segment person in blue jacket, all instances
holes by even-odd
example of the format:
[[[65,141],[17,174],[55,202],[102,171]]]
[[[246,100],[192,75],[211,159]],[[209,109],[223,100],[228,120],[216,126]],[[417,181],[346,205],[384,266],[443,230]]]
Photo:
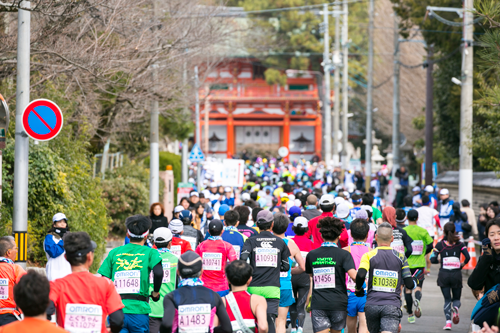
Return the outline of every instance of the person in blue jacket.
[[[221,200],[221,204],[225,204],[229,206],[230,207],[234,207],[234,197],[230,197],[232,196],[232,189],[229,187],[225,187],[224,192],[224,197],[222,201]]]
[[[64,256],[65,251],[63,246],[64,244],[63,237],[68,230],[69,230],[66,216],[62,213],[58,213],[53,216],[52,223],[53,221],[52,227],[49,231],[48,235],[45,237],[43,246],[47,257],[46,273],[49,281],[64,277],[67,275],[72,273],[71,266]]]

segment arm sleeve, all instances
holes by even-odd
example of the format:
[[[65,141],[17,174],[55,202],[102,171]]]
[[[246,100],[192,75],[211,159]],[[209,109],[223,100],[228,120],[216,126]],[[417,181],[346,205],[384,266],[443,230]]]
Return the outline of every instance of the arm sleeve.
[[[403,279],[404,283],[406,288],[411,290],[415,287],[413,278],[410,276],[411,277],[407,277]]]
[[[245,261],[249,258],[252,251],[252,247],[250,238],[248,238],[245,242],[241,251],[240,258],[240,259]]]
[[[109,319],[110,327],[112,333],[119,333],[121,330],[123,326],[124,320],[124,314],[122,309],[120,309],[111,313],[110,312],[108,319]]]
[[[440,220],[439,218],[439,214],[438,214],[434,216],[434,219],[438,227],[441,228]]]
[[[56,244],[53,239],[53,235],[47,235],[45,238],[45,244],[44,248],[47,253],[48,253],[50,257],[54,258],[58,257],[64,253],[64,249],[63,247],[64,243],[62,239]]]
[[[402,230],[403,234],[403,242],[406,249],[405,254],[405,255],[407,258],[411,256],[413,250],[411,245],[413,241],[404,230]]]
[[[47,320],[51,320],[51,316],[55,313],[56,309],[53,301],[51,300],[49,300],[49,304],[46,310],[46,312]]]
[[[442,249],[442,246],[440,242],[439,242],[434,249],[430,257],[430,260],[432,264],[439,264],[438,257]]]
[[[163,274],[163,269],[162,264],[161,262],[154,266],[153,271],[153,288],[154,292],[159,292],[162,284]]]
[[[467,264],[470,260],[470,256],[468,252],[467,248],[464,243],[463,246],[461,250],[461,253],[464,255],[465,259],[463,265],[463,266],[467,265]]]
[[[290,267],[289,258],[291,255],[291,254],[287,245],[283,242],[284,247],[283,248],[281,252],[281,260],[280,271],[284,272],[289,270]]]
[[[433,244],[431,243],[426,246],[426,250],[425,254],[427,254],[431,252],[433,248]]]
[[[491,260],[488,260],[490,256],[482,255],[479,259],[477,264],[475,268],[469,277],[467,283],[470,288],[474,290],[480,290],[484,287],[487,276],[488,278],[491,262]]]
[[[359,268],[357,272],[356,279],[356,290],[359,290],[363,288],[363,284],[364,284],[367,273],[367,270],[364,268]]]
[[[175,306],[172,297],[172,293],[170,293],[165,296],[163,303],[164,311],[164,313],[160,327],[160,333],[170,333],[172,332],[173,324],[175,313]]]
[[[198,245],[202,243],[204,241],[204,237],[201,231],[197,230],[197,243]]]
[[[216,314],[219,320],[219,326],[215,327],[214,328],[214,333],[231,333],[232,331],[232,327],[231,322],[227,313],[227,311],[222,300],[219,295],[217,301],[216,310]]]
[[[415,285],[413,279],[410,268],[407,261],[407,258],[402,258],[402,278],[406,288],[411,290],[414,289]]]

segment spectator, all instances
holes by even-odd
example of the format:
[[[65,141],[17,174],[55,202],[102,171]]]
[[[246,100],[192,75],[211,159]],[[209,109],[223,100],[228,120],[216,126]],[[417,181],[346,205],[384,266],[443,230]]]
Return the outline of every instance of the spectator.
[[[461,201],[462,208],[461,209],[462,212],[466,213],[467,217],[467,220],[472,229],[472,235],[474,239],[478,239],[478,231],[475,214],[473,210],[470,206],[470,202],[465,199]]]
[[[163,206],[161,203],[157,202],[153,203],[150,207],[150,217],[152,224],[150,231],[149,231],[151,235],[153,234],[155,229],[160,227],[164,227],[167,228],[168,226],[168,221],[167,217],[164,216],[165,211]]]
[[[482,243],[483,239],[487,237],[485,234],[485,227],[489,219],[487,215],[487,211],[488,205],[485,203],[480,205],[480,212],[477,220],[478,238]]]
[[[460,203],[456,202],[454,202],[452,208],[453,213],[451,216],[449,220],[449,222],[453,222],[455,224],[456,232],[460,234],[461,233],[463,233],[463,239],[467,239],[470,234],[471,228],[469,224],[468,226],[467,219],[467,214],[461,211],[460,208]]]

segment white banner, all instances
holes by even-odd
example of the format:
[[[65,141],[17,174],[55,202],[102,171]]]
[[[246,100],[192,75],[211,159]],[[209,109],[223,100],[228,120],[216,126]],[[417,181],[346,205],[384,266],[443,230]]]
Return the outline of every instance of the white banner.
[[[245,164],[244,160],[238,159],[224,159],[222,163],[217,165],[213,170],[214,174],[214,182],[218,185],[234,187],[242,187],[244,179],[244,168]]]

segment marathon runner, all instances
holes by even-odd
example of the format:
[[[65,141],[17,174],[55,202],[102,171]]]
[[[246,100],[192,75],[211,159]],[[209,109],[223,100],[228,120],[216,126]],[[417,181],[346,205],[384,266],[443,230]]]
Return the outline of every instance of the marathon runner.
[[[417,225],[427,230],[431,238],[434,239],[435,235],[436,227],[441,228],[438,211],[433,208],[432,203],[428,195],[422,195],[422,206],[416,209],[419,215],[419,218],[417,222]],[[430,273],[431,264],[430,257],[430,252],[426,257],[426,274]],[[428,185],[425,189],[427,190],[432,189],[432,186]]]
[[[381,211],[373,204],[374,202],[374,196],[370,193],[365,193],[362,198],[363,203],[362,204],[362,205],[366,205],[372,207],[372,218],[375,224],[377,225],[382,223],[383,219]]]
[[[425,262],[426,255],[432,251],[433,247],[433,240],[429,235],[426,229],[418,226],[419,213],[413,209],[407,213],[408,226],[404,228],[410,238],[413,240],[412,245],[412,255],[407,259],[412,276],[416,277],[417,287],[414,289],[415,293],[415,300],[413,303],[412,290],[405,289],[405,297],[408,316],[408,321],[410,324],[415,323],[415,317],[420,318],[421,316],[421,307],[422,289],[425,276],[426,260]],[[412,305],[415,304],[415,314],[413,315]]]
[[[163,277],[160,292],[160,298],[159,302],[150,302],[151,310],[149,317],[150,332],[158,333],[164,313],[163,304],[164,297],[175,289],[177,284],[177,276],[176,274],[177,270],[178,258],[170,252],[172,238],[173,238],[171,231],[167,228],[162,227],[156,229],[153,235],[154,243],[162,259]],[[150,292],[154,292],[154,287],[152,284],[154,279],[152,275],[150,277]]]
[[[21,320],[21,314],[17,308],[14,299],[13,288],[19,281],[26,272],[21,266],[15,264],[14,261],[16,258],[18,251],[14,238],[11,236],[0,237],[0,317],[0,326],[2,326],[16,321]]]
[[[356,328],[358,328],[358,333],[368,333],[365,314],[365,310],[366,296],[358,297],[355,294],[355,280],[346,275],[348,300],[347,311],[347,327],[349,332],[356,332]],[[367,243],[368,236],[371,231],[366,219],[356,218],[351,224],[349,231],[353,241],[350,240],[350,245],[344,249],[350,253],[353,259],[356,269],[359,268],[361,259],[363,255],[371,250]],[[358,217],[363,211],[367,217],[365,210],[360,210],[356,213]],[[359,326],[357,325],[358,321],[359,317]]]
[[[43,246],[47,258],[46,271],[47,277],[50,282],[56,279],[61,278],[71,273],[71,266],[65,258],[64,256],[63,237],[69,229],[68,228],[68,223],[65,214],[61,213],[58,213],[53,216],[53,223],[51,228],[45,238]]]
[[[264,297],[257,295],[251,295],[247,290],[252,278],[253,269],[249,264],[241,260],[237,260],[230,263],[226,266],[226,274],[231,286],[231,291],[226,297],[222,298],[226,308],[232,327],[232,332],[235,333],[245,332],[268,333],[267,314],[267,303]]]
[[[228,261],[230,262],[238,259],[237,258],[236,253],[231,244],[223,240],[221,236],[224,227],[222,221],[215,219],[210,221],[207,228],[210,235],[207,240],[201,243],[196,250],[196,253],[202,258],[203,268],[201,279],[206,287],[217,292],[222,298],[229,293],[229,287],[225,273],[225,267]]]
[[[401,287],[403,283],[409,289],[413,289],[416,285],[413,279],[406,259],[404,255],[394,250],[390,246],[394,239],[393,232],[393,228],[391,224],[385,222],[379,225],[375,236],[378,247],[374,250],[364,254],[361,260],[356,277],[356,296],[362,296],[365,294],[363,286],[368,275],[368,289],[365,310],[366,319],[369,332],[383,332],[398,333],[402,315],[401,306]],[[384,212],[388,209],[393,207],[385,207]]]
[[[470,258],[466,245],[460,241],[455,229],[455,224],[450,222],[445,224],[443,229],[444,239],[437,243],[435,248],[431,256],[431,262],[435,264],[440,263],[441,265],[438,275],[437,283],[441,290],[444,297],[444,311],[446,319],[445,325],[443,329],[447,330],[451,330],[453,321],[454,325],[459,323],[459,312],[462,287],[462,274],[461,269],[469,262]],[[488,254],[483,253],[479,260],[485,260]],[[462,253],[465,259],[463,263],[459,262]],[[479,262],[476,267],[479,267]]]
[[[317,207],[318,198],[315,194],[311,194],[307,196],[305,209],[302,215],[309,221],[310,220],[316,217],[321,215],[321,211],[318,210]]]
[[[145,332],[149,331],[149,314],[151,310],[149,303],[149,296],[153,301],[157,302],[160,297],[159,292],[162,284],[163,274],[162,259],[157,250],[144,246],[147,237],[152,224],[148,217],[140,215],[134,215],[126,219],[125,223],[130,243],[111,250],[99,269],[98,273],[114,282],[116,290],[120,295],[125,306],[123,310],[124,314],[124,323],[123,328],[130,332]],[[153,271],[154,289],[152,293],[149,292],[150,284],[150,274]]]
[[[25,318],[21,321],[16,321],[4,326],[0,327],[0,333],[19,333],[23,332],[36,333],[67,333],[67,331],[57,326],[53,323],[47,320],[46,310],[49,303],[50,284],[46,277],[31,270],[27,274],[23,275],[13,290],[13,296],[19,309],[23,312]]]
[[[305,320],[305,306],[311,294],[311,277],[305,271],[299,274],[294,274],[295,267],[292,270],[292,283],[293,295],[296,301],[295,303],[290,306],[290,316],[292,328],[292,332],[302,333]],[[308,253],[313,250],[313,245],[310,239],[304,235],[308,232],[308,220],[304,217],[296,217],[293,223],[294,241],[300,250],[302,258],[306,260]]]
[[[192,251],[188,251],[180,256],[178,264],[178,273],[182,279],[179,284],[177,289],[166,295],[163,302],[164,312],[160,329],[161,333],[177,332],[181,333],[204,332],[232,332],[231,322],[220,296],[215,292],[204,286],[200,277],[202,273],[202,258],[196,253]],[[218,318],[219,326],[214,326],[214,316]]]
[[[238,213],[239,215],[239,223],[237,227],[237,228],[240,233],[248,238],[254,236],[258,235],[258,231],[251,227],[247,226],[247,223],[249,219],[250,213],[251,215],[251,210],[249,207],[245,206],[238,206],[234,208],[234,211]]]
[[[311,319],[314,333],[340,332],[346,325],[348,299],[346,285],[346,272],[351,279],[356,279],[356,272],[353,260],[349,252],[338,248],[339,237],[344,227],[344,223],[340,219],[331,217],[325,217],[319,220],[318,225],[323,241],[320,247],[308,253],[306,260],[306,271],[313,279],[313,286],[311,306]]]
[[[193,250],[189,242],[190,241],[185,240],[181,238],[184,232],[184,226],[182,221],[175,219],[170,222],[168,227],[171,231],[173,235],[172,241],[172,245],[170,251],[173,254],[178,257],[182,254],[189,250]]]
[[[232,245],[236,253],[238,259],[239,259],[241,251],[245,242],[247,237],[240,233],[237,228],[239,224],[239,214],[234,210],[228,210],[224,215],[224,220],[225,224],[224,231],[222,235],[222,239]]]
[[[352,195],[351,199],[353,206],[349,213],[352,220],[353,220],[356,218],[356,214],[361,208],[362,202],[362,198],[359,194],[355,194],[353,195]]]
[[[250,264],[254,270],[251,283],[248,288],[249,293],[260,295],[266,298],[267,304],[267,314],[268,328],[270,333],[275,333],[275,320],[278,314],[280,298],[280,272],[287,272],[290,266],[288,260],[290,253],[288,247],[282,239],[273,235],[271,231],[274,223],[274,216],[270,211],[262,210],[257,214],[257,225],[260,229],[260,233],[256,236],[248,238],[244,245],[241,254],[241,260],[245,260],[250,259]]]
[[[50,298],[52,307],[55,306],[57,322],[58,326],[71,332],[75,331],[82,332],[109,332],[106,328],[106,321],[108,317],[111,332],[116,333],[120,332],[124,323],[123,303],[113,284],[110,280],[95,276],[89,271],[94,259],[95,244],[86,232],[74,232],[66,235],[64,239],[65,255],[71,266],[72,273],[64,277],[51,282],[50,289]],[[51,315],[54,311],[48,311]]]
[[[286,332],[286,321],[289,307],[295,302],[291,280],[292,278],[292,262],[296,262],[300,272],[305,272],[305,264],[300,251],[293,239],[285,238],[285,233],[289,224],[289,220],[287,216],[281,213],[276,213],[274,219],[273,234],[282,239],[288,247],[291,254],[289,259],[290,267],[288,271],[280,273],[280,301],[278,313],[278,317],[276,323],[276,330],[278,333],[282,333]]]
[[[336,207],[333,195],[326,194],[322,196],[319,203],[321,211],[323,212],[321,215],[309,220],[308,225],[309,230],[306,234],[306,237],[312,237],[313,244],[314,248],[319,248],[323,242],[323,240],[318,226],[317,225],[320,220],[326,217],[332,217]]]
[[[411,255],[412,251],[412,239],[408,236],[406,232],[402,227],[397,225],[396,220],[396,212],[394,208],[389,206],[383,210],[383,218],[384,222],[388,222],[392,226],[393,230],[393,235],[394,239],[390,246],[398,252],[402,254],[407,258]]]
[[[202,232],[200,230],[196,229],[192,226],[192,222],[193,216],[189,210],[184,210],[179,214],[179,218],[183,224],[183,232],[181,236],[181,240],[182,239],[189,242],[192,250],[194,250],[204,239]]]

